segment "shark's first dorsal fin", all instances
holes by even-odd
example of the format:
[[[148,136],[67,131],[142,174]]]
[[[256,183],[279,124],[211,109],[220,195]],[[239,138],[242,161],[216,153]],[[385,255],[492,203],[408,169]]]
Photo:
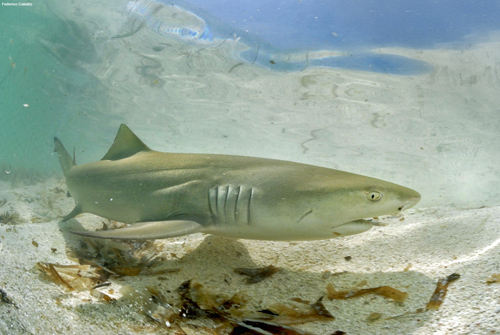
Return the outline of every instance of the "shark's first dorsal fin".
[[[151,149],[142,142],[125,124],[121,124],[117,134],[114,141],[112,145],[108,151],[102,159],[103,160],[118,160],[129,157],[139,152],[144,151],[150,151]]]

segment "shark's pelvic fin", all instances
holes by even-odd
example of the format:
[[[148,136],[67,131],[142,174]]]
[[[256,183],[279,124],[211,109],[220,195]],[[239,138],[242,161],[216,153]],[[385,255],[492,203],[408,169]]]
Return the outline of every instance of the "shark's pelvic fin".
[[[139,152],[144,151],[150,151],[151,149],[142,142],[125,124],[121,124],[118,132],[112,145],[108,151],[102,159],[103,160],[118,160],[129,157]]]
[[[196,222],[192,221],[174,220],[170,221],[158,221],[137,223],[125,228],[112,230],[94,231],[71,231],[75,234],[89,237],[113,239],[132,240],[161,239],[181,236],[195,233],[202,232],[203,226]]]
[[[77,204],[71,212],[65,216],[62,220],[62,222],[64,222],[82,213],[83,213],[81,206]]]
[[[73,159],[71,156],[65,148],[60,140],[56,137],[54,137],[54,146],[55,144],[54,150],[58,155],[61,167],[65,177],[67,173],[71,168],[72,167],[76,165],[76,161],[73,155]]]

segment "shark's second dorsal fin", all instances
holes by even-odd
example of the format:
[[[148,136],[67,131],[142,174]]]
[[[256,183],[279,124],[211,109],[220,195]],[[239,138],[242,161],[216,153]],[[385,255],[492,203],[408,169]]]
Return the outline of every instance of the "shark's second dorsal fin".
[[[151,149],[142,142],[125,124],[121,124],[117,134],[114,141],[112,145],[108,151],[102,159],[103,160],[118,160],[129,157],[139,152],[144,151],[150,151]]]

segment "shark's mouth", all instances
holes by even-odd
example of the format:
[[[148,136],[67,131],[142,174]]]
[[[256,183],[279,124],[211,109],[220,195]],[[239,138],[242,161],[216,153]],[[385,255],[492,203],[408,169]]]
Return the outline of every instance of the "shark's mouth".
[[[355,220],[357,221],[352,221],[333,228],[332,231],[335,237],[336,236],[347,236],[360,233],[370,229],[372,227],[372,223],[368,221],[364,220]]]

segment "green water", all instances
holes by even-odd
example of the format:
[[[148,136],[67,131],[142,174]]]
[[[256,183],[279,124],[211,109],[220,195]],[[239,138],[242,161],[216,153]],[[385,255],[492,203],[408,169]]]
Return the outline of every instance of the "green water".
[[[0,7],[0,96],[1,100],[0,115],[1,122],[0,141],[0,166],[4,175],[21,170],[35,171],[42,174],[48,174],[59,170],[57,160],[52,153],[54,136],[73,135],[77,144],[83,132],[74,130],[88,128],[90,116],[95,116],[103,104],[98,102],[104,100],[105,92],[97,80],[79,67],[78,63],[98,61],[98,57],[93,50],[92,46],[70,23],[55,16],[41,3],[36,3],[31,7]]]

